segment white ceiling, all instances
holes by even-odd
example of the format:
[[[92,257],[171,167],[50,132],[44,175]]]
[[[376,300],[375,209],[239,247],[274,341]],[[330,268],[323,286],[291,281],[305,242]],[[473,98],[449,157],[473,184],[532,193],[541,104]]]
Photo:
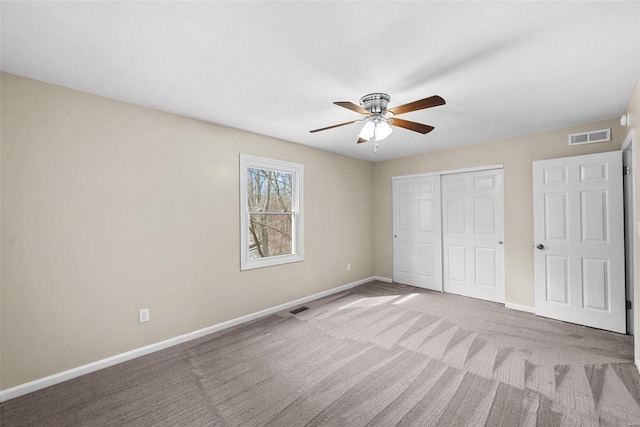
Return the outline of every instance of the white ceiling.
[[[1,2],[1,67],[4,71],[51,83],[373,161],[388,159],[617,117],[623,113],[640,72],[640,2],[275,2]],[[360,123],[310,135],[309,130],[361,118],[358,114],[331,104],[335,101],[357,101],[371,91],[391,94],[391,107],[436,94],[446,99],[447,105],[405,114],[402,118],[436,126],[433,132],[424,136],[398,127],[374,155],[372,143],[356,145]]]

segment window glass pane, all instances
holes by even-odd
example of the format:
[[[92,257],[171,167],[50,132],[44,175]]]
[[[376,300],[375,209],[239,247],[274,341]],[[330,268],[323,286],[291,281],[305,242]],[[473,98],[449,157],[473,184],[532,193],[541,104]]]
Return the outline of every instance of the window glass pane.
[[[249,214],[249,259],[257,259],[275,256],[292,254],[292,214]]]
[[[247,187],[248,207],[250,212],[291,212],[292,188],[292,183],[293,173],[251,168],[247,168]]]

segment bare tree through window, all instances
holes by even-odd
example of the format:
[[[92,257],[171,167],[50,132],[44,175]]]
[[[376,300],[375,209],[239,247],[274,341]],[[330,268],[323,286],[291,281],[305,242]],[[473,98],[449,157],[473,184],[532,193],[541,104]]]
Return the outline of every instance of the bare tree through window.
[[[292,203],[292,186],[293,174],[279,171],[253,168],[247,168],[247,190],[249,217],[248,229],[249,245],[249,259],[255,259],[292,254],[292,224],[293,220]]]

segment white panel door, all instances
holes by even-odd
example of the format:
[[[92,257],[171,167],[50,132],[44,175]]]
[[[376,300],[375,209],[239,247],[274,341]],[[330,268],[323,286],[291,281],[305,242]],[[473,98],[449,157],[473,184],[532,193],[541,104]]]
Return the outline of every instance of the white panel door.
[[[625,300],[623,192],[622,181],[622,157],[620,151],[533,162],[534,244],[536,314],[556,319],[622,333],[626,332]]]
[[[457,294],[498,302],[504,302],[504,256],[503,233],[504,226],[503,171],[499,169],[446,175],[442,177],[443,257],[443,271],[444,291]]]
[[[441,222],[440,197],[440,176],[431,176],[430,177],[393,179],[393,192],[394,274],[393,281],[438,291],[442,291]]]

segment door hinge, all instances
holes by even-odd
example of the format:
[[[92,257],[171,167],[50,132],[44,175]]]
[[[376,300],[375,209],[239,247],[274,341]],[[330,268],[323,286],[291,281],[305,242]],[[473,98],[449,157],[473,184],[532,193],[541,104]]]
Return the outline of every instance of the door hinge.
[[[630,300],[626,300],[626,309],[628,310],[632,309],[632,302]]]
[[[623,166],[623,175],[629,175],[631,172],[630,166]]]

